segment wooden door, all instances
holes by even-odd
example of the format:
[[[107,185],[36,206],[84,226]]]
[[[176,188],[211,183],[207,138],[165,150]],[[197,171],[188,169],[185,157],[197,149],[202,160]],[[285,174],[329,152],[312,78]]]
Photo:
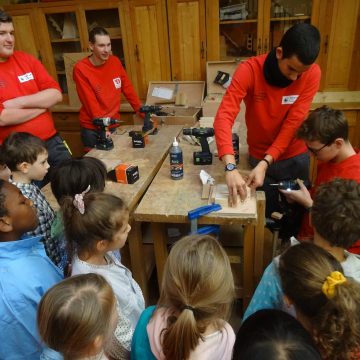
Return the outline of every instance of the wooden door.
[[[319,26],[322,37],[322,41],[321,52],[319,58],[319,64],[322,70],[321,90],[349,90],[352,62],[354,51],[359,45],[355,43],[357,26],[359,11],[359,0],[349,0],[345,1],[337,0],[321,0],[321,7],[322,11],[319,12]],[[358,63],[355,67],[358,68]]]
[[[17,12],[12,14],[13,23],[15,31],[15,49],[23,51],[32,55],[40,60],[41,60],[38,43],[39,44],[37,36],[36,31],[34,31],[36,22],[34,12]]]
[[[206,50],[205,6],[205,0],[167,0],[170,48],[172,80],[205,80]]]
[[[164,0],[133,0],[128,2],[130,18],[130,25],[128,34],[130,54],[132,66],[136,73],[138,93],[139,97],[145,99],[146,97],[149,81],[170,80],[170,72],[169,49],[167,25],[166,12],[166,8]]]

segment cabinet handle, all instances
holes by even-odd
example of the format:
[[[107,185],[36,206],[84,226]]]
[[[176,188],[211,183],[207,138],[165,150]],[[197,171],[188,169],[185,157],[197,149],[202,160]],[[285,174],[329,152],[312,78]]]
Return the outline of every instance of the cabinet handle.
[[[268,41],[267,37],[264,41],[264,53],[267,53],[268,49]]]
[[[325,36],[324,47],[324,54],[327,54],[328,46],[328,35]]]
[[[204,46],[204,42],[202,40],[201,45],[201,58],[204,59],[205,50]]]
[[[260,55],[261,53],[261,40],[259,37],[258,41],[257,54]]]
[[[139,54],[138,45],[136,44],[135,48],[135,52],[134,52],[136,60],[139,61],[140,61]]]

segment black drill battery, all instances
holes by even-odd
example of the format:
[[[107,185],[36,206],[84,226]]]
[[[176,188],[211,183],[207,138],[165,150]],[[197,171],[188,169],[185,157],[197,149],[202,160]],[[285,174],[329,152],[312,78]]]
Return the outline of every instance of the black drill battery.
[[[232,136],[232,142],[236,164],[239,164],[239,136],[237,134],[233,133]]]
[[[132,144],[133,148],[144,148],[145,146],[145,137],[144,137],[142,132],[137,132],[133,131],[131,135],[132,139]]]

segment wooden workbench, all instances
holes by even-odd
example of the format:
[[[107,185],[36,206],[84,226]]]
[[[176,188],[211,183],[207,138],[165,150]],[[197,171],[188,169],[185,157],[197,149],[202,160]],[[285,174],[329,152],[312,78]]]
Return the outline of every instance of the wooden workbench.
[[[202,185],[198,174],[202,168],[214,177],[217,183],[224,183],[224,166],[218,158],[214,158],[212,165],[202,166],[193,166],[193,151],[199,151],[198,147],[182,142],[181,146],[183,150],[184,162],[184,178],[180,180],[170,180],[169,157],[165,161],[134,213],[134,219],[138,227],[140,222],[150,222],[154,241],[155,257],[159,284],[161,284],[165,262],[168,254],[167,247],[167,237],[165,223],[188,223],[188,211],[206,204],[206,200],[201,199]],[[256,214],[243,216],[235,215],[220,215],[214,212],[199,219],[199,224],[216,224],[223,225],[240,224],[244,225],[243,240],[244,247],[243,252],[243,290],[244,308],[250,299],[257,282],[263,273],[263,249],[265,214],[265,194],[261,192],[256,192],[257,208]],[[245,154],[241,154],[240,167],[248,168],[247,160]],[[135,237],[134,242],[141,244],[141,232],[138,231],[132,235]],[[141,257],[139,253],[135,258]]]
[[[86,155],[103,160],[105,162],[121,162],[138,166],[140,177],[136,183],[132,184],[124,184],[107,181],[105,191],[121,197],[126,203],[130,211],[132,230],[129,234],[128,242],[129,246],[132,271],[134,277],[141,287],[146,300],[148,295],[147,286],[147,278],[145,269],[143,249],[143,244],[136,241],[137,237],[133,240],[135,234],[142,229],[132,222],[132,214],[153,179],[159,170],[167,154],[174,137],[178,135],[182,128],[180,125],[163,125],[159,127],[158,134],[149,136],[149,143],[143,148],[133,148],[128,132],[131,130],[140,130],[141,126],[121,126],[112,137],[114,144],[114,149],[110,151],[92,150]],[[56,209],[58,205],[51,191],[50,184],[42,189],[42,190],[52,206]]]

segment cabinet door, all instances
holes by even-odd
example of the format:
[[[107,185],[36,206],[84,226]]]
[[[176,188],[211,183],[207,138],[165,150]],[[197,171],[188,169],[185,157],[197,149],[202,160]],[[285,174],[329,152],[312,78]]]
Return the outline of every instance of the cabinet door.
[[[205,4],[204,0],[167,0],[171,62],[172,80],[205,80],[206,47],[205,10]]]
[[[46,31],[41,31],[39,35],[42,37],[42,51],[44,64],[50,73],[58,82],[66,98],[68,91],[64,59],[63,53],[76,53],[81,52],[85,45],[81,41],[79,29],[80,15],[79,10],[74,6],[64,6],[60,7],[45,7],[41,9],[40,20],[40,27]]]
[[[207,60],[232,60],[235,58],[244,58],[263,53],[263,34],[264,0],[249,0],[245,2],[242,0],[228,1],[230,0],[206,0],[206,17],[207,21],[206,25],[208,49],[207,54]]]
[[[15,48],[22,51],[26,52],[41,60],[38,43],[39,43],[36,33],[35,28],[36,21],[34,12],[22,12],[18,11],[12,14],[13,23],[15,31]]]
[[[321,90],[348,90],[353,87],[350,85],[351,81],[352,71],[351,67],[354,66],[354,71],[358,70],[359,64],[352,63],[353,56],[358,52],[359,45],[355,43],[357,27],[359,12],[359,0],[349,0],[345,1],[337,0],[321,0],[321,8],[323,10],[319,12],[319,25],[322,38],[322,43],[319,61],[322,71]]]
[[[134,0],[129,2],[130,22],[129,28],[132,30],[128,33],[129,43],[129,47],[132,55],[130,60],[136,73],[138,88],[138,94],[140,98],[146,98],[149,81],[170,80],[170,68],[168,38],[166,11],[164,0]]]

